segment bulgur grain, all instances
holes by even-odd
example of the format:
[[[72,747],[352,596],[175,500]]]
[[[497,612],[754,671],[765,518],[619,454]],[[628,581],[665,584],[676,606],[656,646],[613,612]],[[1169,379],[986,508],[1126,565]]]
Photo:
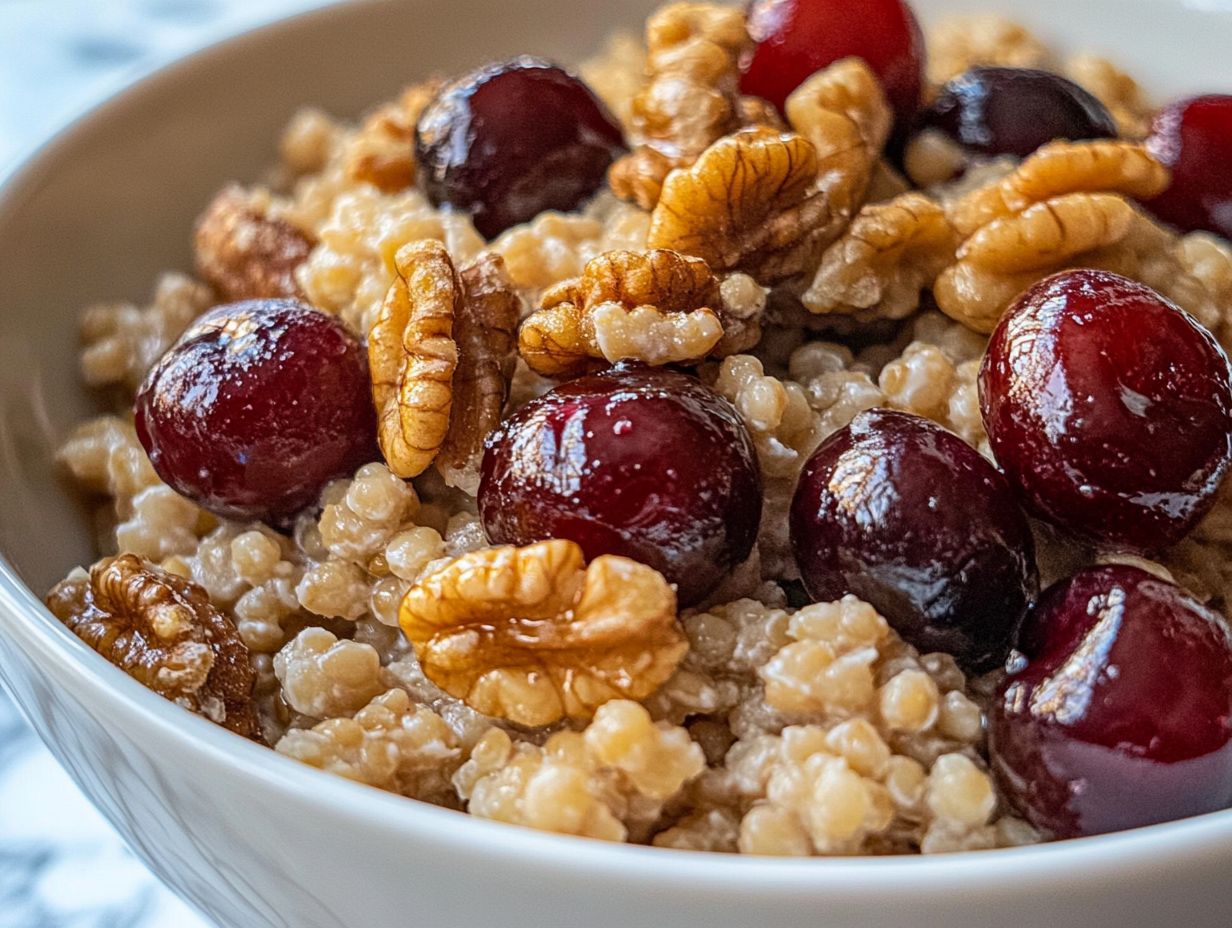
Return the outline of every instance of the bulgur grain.
[[[666,206],[694,205],[674,218],[619,200],[607,186],[574,213],[547,212],[485,243],[463,211],[437,210],[409,181],[409,110],[391,124],[398,100],[379,109],[366,130],[309,109],[292,118],[270,185],[236,192],[273,223],[299,230],[311,247],[289,284],[366,339],[395,275],[394,255],[406,244],[432,238],[462,268],[485,248],[502,257],[514,289],[528,307],[601,256],[672,240],[708,260],[706,304],[716,320],[698,351],[663,351],[663,334],[622,304],[596,325],[597,355],[687,362],[709,353],[698,374],[732,404],[753,439],[765,482],[763,518],[755,549],[708,601],[685,613],[659,615],[672,647],[657,689],[636,702],[607,691],[574,718],[530,728],[485,715],[431,681],[397,622],[406,594],[462,557],[483,561],[490,546],[477,512],[475,460],[448,485],[434,469],[406,482],[377,462],[330,484],[288,532],[214,517],[161,483],[127,416],[102,416],[82,424],[63,443],[57,459],[96,505],[104,555],[129,550],[198,585],[249,650],[261,733],[280,753],[357,781],[479,816],[553,831],[674,848],[777,855],[933,853],[1034,843],[1044,837],[1002,808],[987,766],[984,703],[992,678],[969,682],[950,655],[917,653],[871,606],[853,597],[792,608],[800,591],[787,515],[800,471],[817,446],[866,409],[888,406],[931,418],[989,456],[976,382],[988,329],[1020,285],[1077,259],[1134,275],[1179,303],[1232,348],[1232,245],[1206,233],[1179,236],[1142,216],[1121,194],[1149,194],[1165,180],[1161,169],[1132,141],[1060,146],[1028,160],[972,158],[933,132],[917,136],[905,152],[910,185],[880,155],[890,113],[870,72],[851,60],[814,79],[789,104],[799,135],[779,134],[778,117],[739,98],[732,67],[746,40],[740,12],[685,4],[662,22],[709,16],[723,29],[721,87],[708,87],[705,67],[690,68],[690,95],[723,103],[718,118],[703,126],[657,127],[660,144],[686,143]],[[194,278],[168,273],[147,306],[93,306],[82,316],[82,377],[126,405],[148,370],[217,295]],[[1025,28],[1000,17],[949,20],[932,30],[929,76],[934,86],[977,64],[1057,68],[1052,52]],[[1228,490],[1190,538],[1162,556],[1162,568],[1222,609],[1232,600],[1232,493]],[[1117,236],[1091,239],[1043,266],[1023,264],[1024,214],[1062,194],[1086,218],[1097,205],[1121,218]],[[626,126],[646,130],[646,50],[636,38],[620,37],[580,71]],[[1110,107],[1126,139],[1141,137],[1151,110],[1137,83],[1105,59],[1084,54],[1065,69]],[[1037,525],[1039,566],[1049,581],[1098,555]],[[764,155],[791,189],[782,201],[755,195],[741,171]],[[507,414],[553,386],[519,360],[504,407]],[[729,131],[750,121],[777,125],[733,140]],[[389,155],[379,170],[357,169],[356,155]],[[971,255],[997,263],[998,275],[971,272]],[[688,166],[701,156],[710,171],[689,179]],[[705,180],[722,181],[720,195],[706,196]],[[657,61],[660,77],[679,62]]]

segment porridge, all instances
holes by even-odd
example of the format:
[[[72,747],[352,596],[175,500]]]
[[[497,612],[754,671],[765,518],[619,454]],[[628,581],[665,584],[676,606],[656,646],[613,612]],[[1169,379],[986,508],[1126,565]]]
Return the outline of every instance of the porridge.
[[[1094,54],[1065,60],[1019,24],[984,15],[941,22],[924,38],[903,0],[869,0],[858,24],[833,0],[757,0],[746,10],[697,2],[668,5],[574,72],[528,56],[418,83],[353,125],[304,109],[284,132],[280,162],[262,184],[228,186],[203,211],[195,229],[196,273],[164,275],[147,305],[97,304],[82,319],[84,381],[116,401],[114,413],[80,424],[59,450],[63,469],[95,505],[99,560],[50,591],[49,609],[98,653],[164,697],[284,756],[370,786],[489,819],[572,835],[684,849],[787,856],[928,853],[1013,846],[1132,827],[1232,806],[1232,638],[1223,615],[1231,602],[1232,316],[1232,97],[1200,97],[1157,110],[1130,76]]]

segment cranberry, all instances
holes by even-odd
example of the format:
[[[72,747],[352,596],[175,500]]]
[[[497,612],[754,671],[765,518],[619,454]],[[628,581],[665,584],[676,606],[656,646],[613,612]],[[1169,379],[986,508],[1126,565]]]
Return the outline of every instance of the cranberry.
[[[417,127],[416,150],[427,193],[435,205],[451,204],[472,214],[477,229],[488,239],[549,209],[571,211],[598,190],[612,161],[623,149],[623,136],[618,124],[582,80],[547,62],[527,56],[506,62],[489,64],[446,86],[422,114]]]
[[[1096,98],[1078,85],[1054,73],[1040,70],[1000,67],[976,67],[953,79],[942,87],[936,99],[923,115],[923,125],[942,131],[971,152],[992,156],[1003,155],[1028,156],[1041,146],[1058,139],[1077,140],[1116,138],[1118,129],[1106,107]]]
[[[362,345],[333,317],[293,300],[255,300],[217,307],[197,320],[148,375],[137,396],[134,409],[136,430],[158,474],[172,487],[210,511],[226,517],[284,522],[316,500],[325,482],[350,473],[376,456],[376,416],[371,398],[366,353]]]
[[[969,670],[987,670],[1004,660],[1018,622],[1037,587],[1032,536],[1010,486],[995,468],[959,437],[918,416],[880,409],[863,413],[821,445],[806,464],[792,503],[790,525],[792,546],[806,589],[816,601],[828,601],[852,593],[873,605],[906,640],[923,651],[948,651]]]
[[[1166,108],[1157,115],[1147,145],[1150,153],[1172,170],[1172,183],[1162,195],[1146,204],[1158,217],[1186,231],[1204,230],[1232,238],[1232,132],[1232,95],[1211,95],[1181,101]]]
[[[790,93],[814,73],[845,57],[863,57],[880,79],[901,127],[910,124],[920,104],[924,55],[924,41],[917,20],[904,0],[752,0],[749,9],[749,31],[757,46],[745,66],[742,87],[744,93],[764,97],[781,109]]]
[[[1092,540],[1150,550],[1177,542],[1213,505],[1215,493],[1232,460],[1232,390],[1228,360],[1211,335],[1185,313],[1146,286],[1109,272],[1081,270],[1054,275],[1031,288],[1011,307],[992,336],[978,380],[983,417],[995,458],[1032,508],[1044,519]]]
[[[625,365],[567,382],[517,411],[490,437],[482,465],[478,507],[488,536],[495,543],[525,544],[549,538],[571,539],[581,545],[588,559],[605,554],[624,555],[652,566],[677,585],[682,605],[693,605],[715,589],[732,568],[747,558],[756,539],[763,499],[760,471],[751,439],[732,405],[693,378],[676,372]]]
[[[1226,808],[1232,803],[1232,640],[1222,619],[1179,588],[1135,567],[1115,565],[1088,568],[1047,590],[1025,620],[1020,644],[1026,660],[1016,661],[990,709],[991,764],[1008,798],[1034,825],[1064,838],[1091,835],[1162,822]]]

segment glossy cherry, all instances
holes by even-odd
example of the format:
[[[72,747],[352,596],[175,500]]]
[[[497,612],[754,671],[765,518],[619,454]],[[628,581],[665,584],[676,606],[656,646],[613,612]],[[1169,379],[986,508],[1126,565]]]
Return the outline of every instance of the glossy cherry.
[[[1018,622],[1037,587],[1033,541],[1027,522],[1003,476],[963,440],[930,421],[902,412],[879,409],[865,412],[822,444],[805,466],[792,502],[790,527],[793,550],[806,588],[815,601],[831,601],[851,592],[874,606],[906,640],[922,651],[948,651],[970,671],[988,670],[1005,660]]]
[[[1112,565],[1088,568],[1047,590],[1025,620],[1019,644],[1024,659],[1015,661],[992,706],[990,715],[991,763],[1007,798],[1031,823],[1060,837],[1091,835],[1159,823],[1232,806],[1232,640],[1223,619],[1176,586],[1134,566]]]
[[[1159,217],[1185,231],[1206,230],[1232,239],[1232,129],[1232,95],[1209,95],[1180,101],[1167,107],[1156,116],[1147,142],[1148,150],[1172,171],[1171,186],[1160,196],[1145,205]]]
[[[790,93],[810,76],[842,58],[862,57],[879,77],[896,114],[900,128],[909,125],[919,107],[923,77],[924,42],[919,25],[907,2],[896,0],[752,0],[748,10],[749,31],[757,46],[745,65],[742,92],[766,98],[781,109]]]
[[[147,376],[134,405],[136,431],[160,477],[181,494],[224,517],[282,522],[316,501],[326,481],[349,474],[376,456],[376,419],[370,391],[366,352],[360,343],[336,318],[293,300],[256,300],[220,306],[199,318]]]
[[[749,556],[758,530],[763,500],[762,482],[753,444],[737,413],[727,401],[690,376],[661,369],[623,366],[569,381],[518,410],[490,437],[482,465],[478,510],[492,543],[526,544],[549,538],[571,539],[581,545],[588,559],[605,554],[624,555],[654,567],[677,586],[682,605],[695,604],[718,586],[731,570]]]
[[[1176,542],[1212,507],[1216,490],[1232,462],[1232,385],[1227,358],[1212,336],[1193,319],[1147,286],[1108,272],[1081,270],[1054,275],[1031,288],[1009,309],[991,338],[979,379],[983,419],[996,460],[1030,506],[1042,518],[1092,540],[1152,551]]]
[[[987,156],[1010,155],[1026,157],[1043,145],[1058,139],[1083,140],[1117,137],[1117,127],[1106,107],[1094,96],[1073,82],[1053,72],[1030,69],[999,67],[976,67],[945,83],[922,117],[922,125],[940,130],[969,151]]]
[[[549,209],[571,211],[596,192],[605,179],[607,168],[624,147],[622,129],[584,82],[548,62],[527,56],[487,65],[444,87],[420,117],[416,135],[417,164],[421,167],[424,188],[435,205],[450,204],[471,214],[480,233],[490,238]]]

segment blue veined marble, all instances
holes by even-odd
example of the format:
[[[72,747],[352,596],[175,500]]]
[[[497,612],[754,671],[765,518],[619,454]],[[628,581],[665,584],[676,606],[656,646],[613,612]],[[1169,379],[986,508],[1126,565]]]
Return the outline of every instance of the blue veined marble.
[[[0,688],[0,928],[209,928],[203,919],[164,888],[131,853],[40,744]],[[126,76],[219,36],[291,11],[321,4],[317,0],[81,0],[0,0],[0,174],[18,154],[54,130],[67,116],[108,87],[120,86]]]
[[[10,702],[0,692],[0,928],[207,928],[203,920],[158,883],[86,800],[18,716]]]

